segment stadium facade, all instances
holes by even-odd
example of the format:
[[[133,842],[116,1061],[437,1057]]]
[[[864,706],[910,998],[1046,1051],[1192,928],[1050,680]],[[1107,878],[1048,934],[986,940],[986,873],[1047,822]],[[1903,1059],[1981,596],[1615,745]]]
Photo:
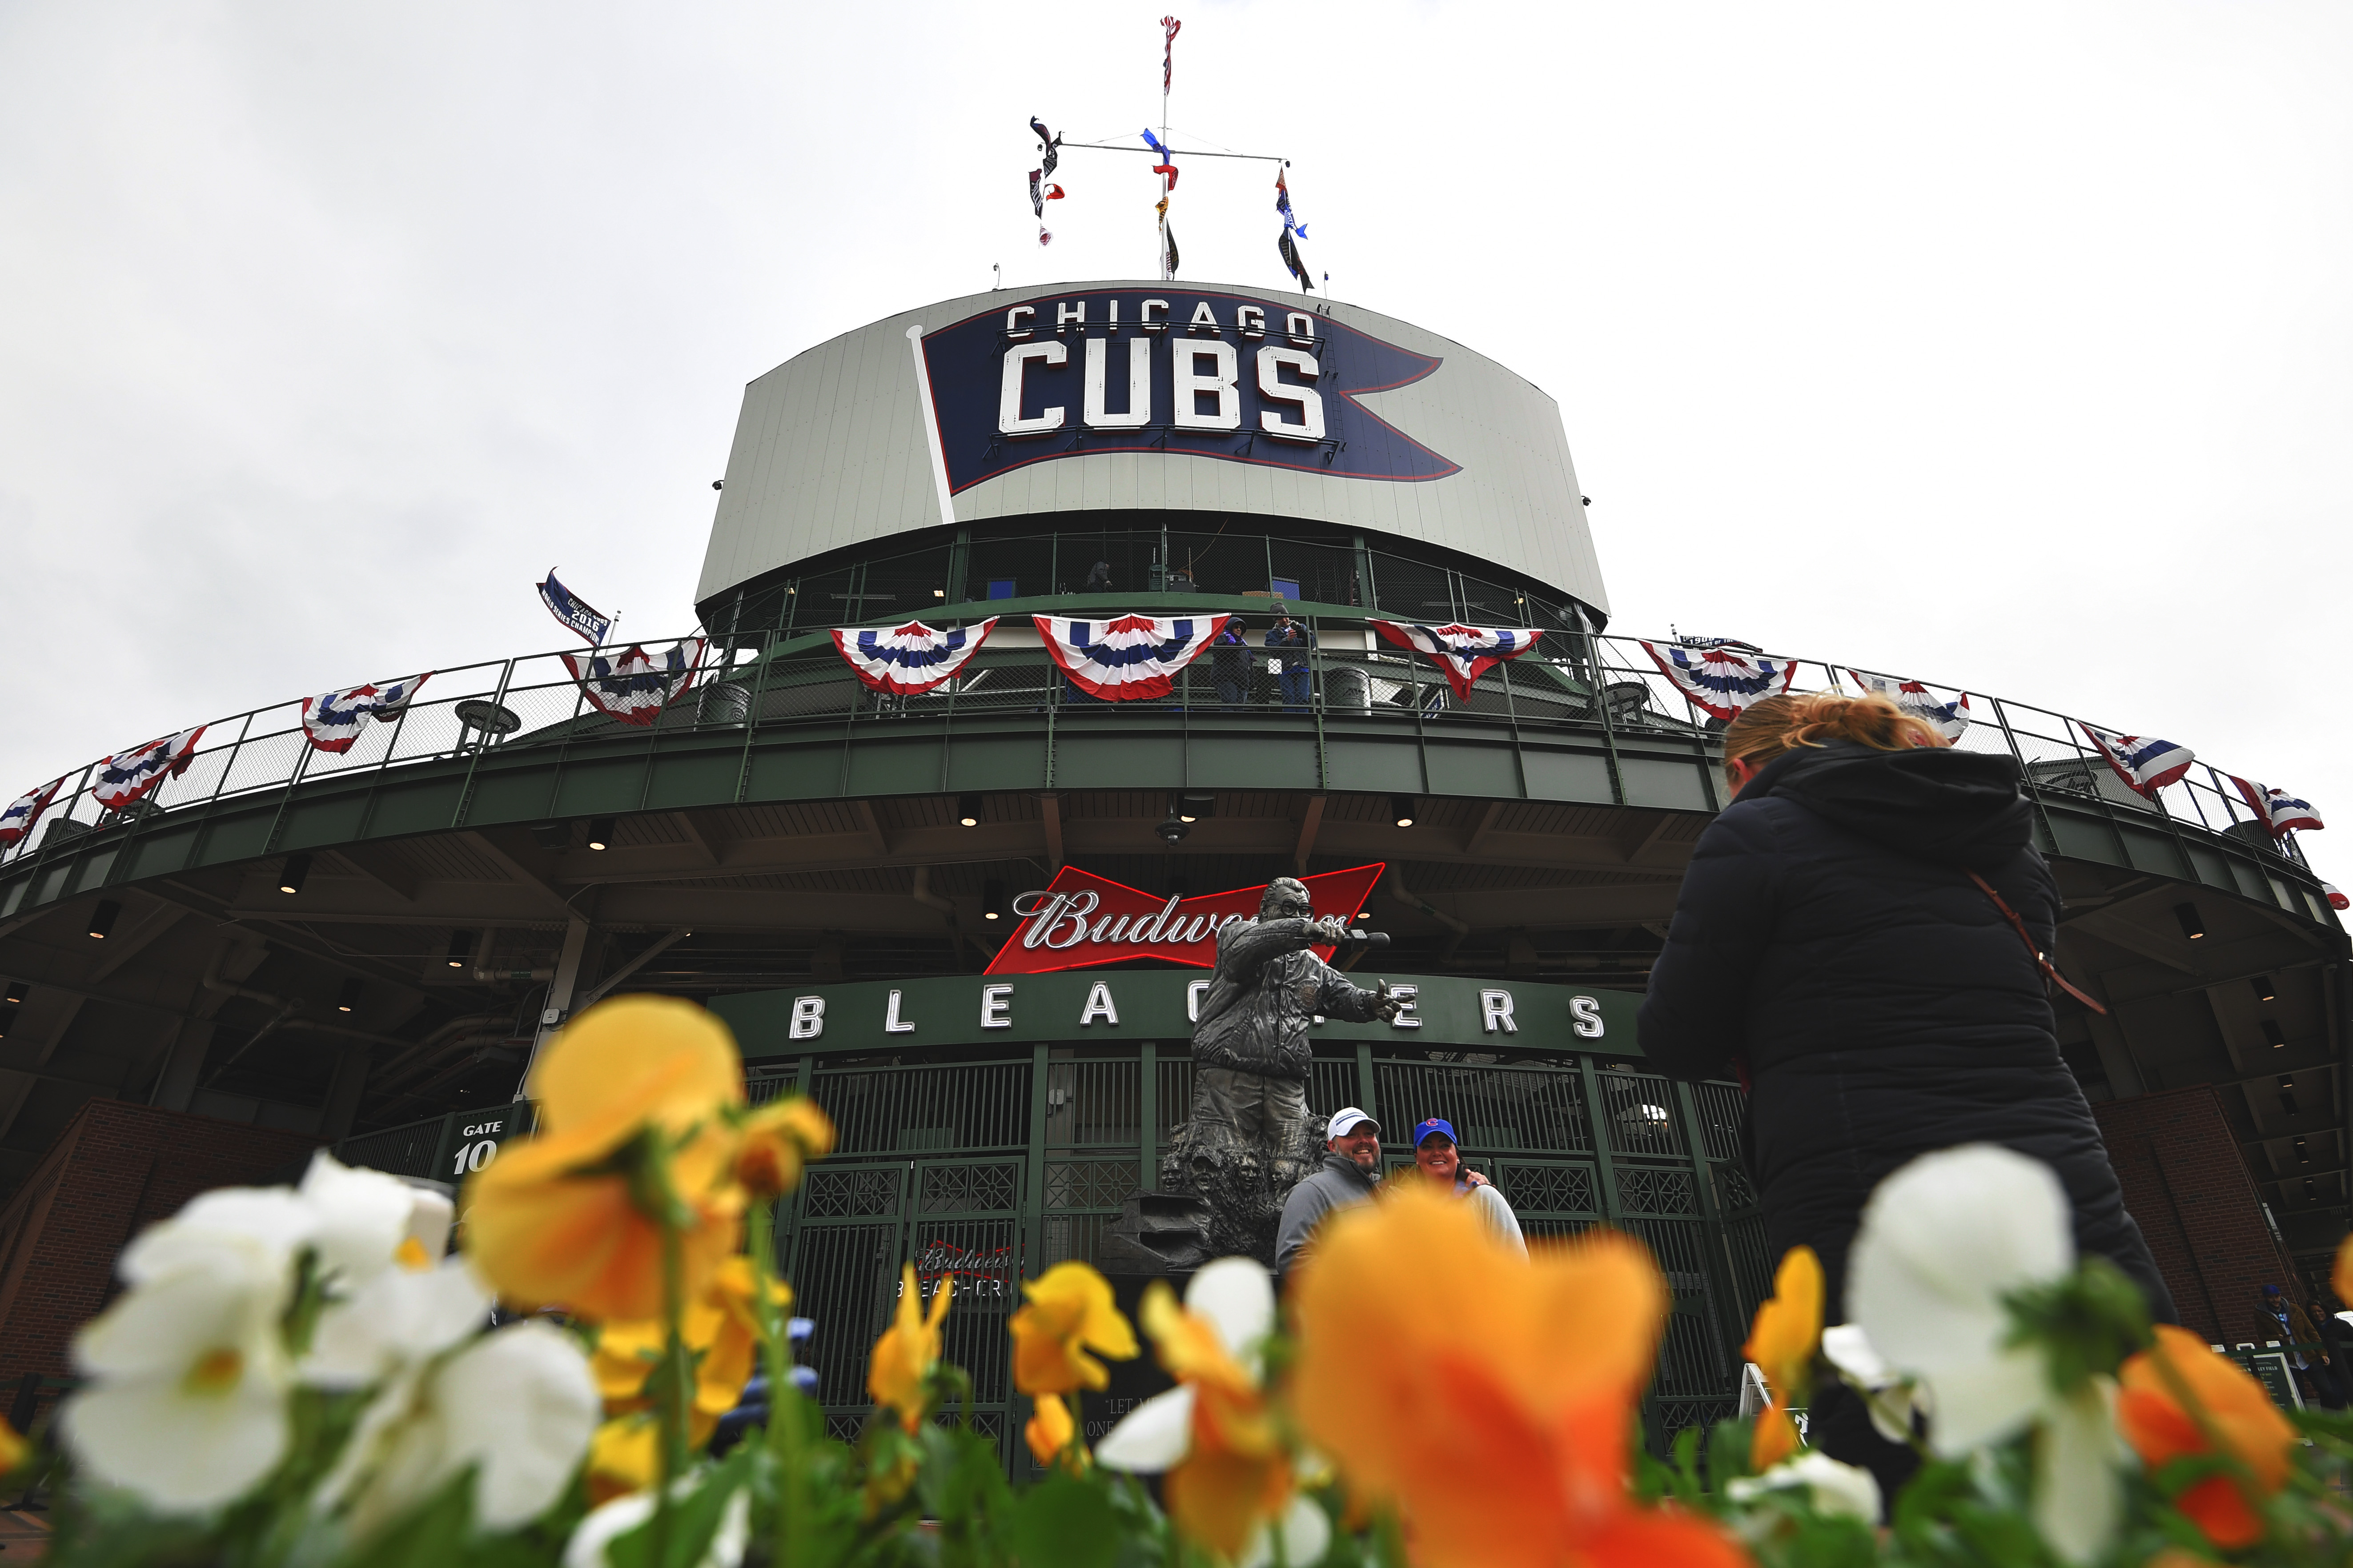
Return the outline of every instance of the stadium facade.
[[[488,1162],[530,1117],[512,1098],[534,1045],[596,996],[638,988],[706,1000],[735,1026],[760,1096],[805,1088],[839,1123],[841,1150],[810,1175],[781,1245],[817,1335],[822,1398],[846,1422],[862,1406],[862,1359],[906,1261],[960,1280],[950,1347],[1008,1439],[1019,1426],[1002,1329],[1023,1274],[1092,1249],[1128,1194],[1147,1184],[1187,1102],[1193,970],[1106,925],[1111,910],[1217,910],[1279,875],[1308,875],[1393,942],[1342,961],[1415,994],[1395,1025],[1319,1025],[1311,1106],[1366,1105],[1393,1127],[1444,1114],[1536,1235],[1620,1224],[1659,1252],[1676,1303],[1649,1408],[1655,1434],[1728,1412],[1746,1321],[1770,1271],[1737,1151],[1738,1090],[1646,1073],[1630,1020],[1693,843],[1723,800],[1711,721],[1634,640],[1617,637],[1556,405],[1509,369],[1409,322],[1283,293],[1118,281],[976,295],[886,319],[802,353],[748,387],[698,588],[701,673],[638,724],[616,719],[554,653],[445,671],[339,753],[311,744],[296,701],[210,723],[179,771],[118,811],[79,788],[0,863],[0,973],[13,984],[0,1050],[0,1377],[62,1374],[64,1326],[103,1302],[105,1258],[163,1206],[195,1147],[223,1173],[222,1122],[251,1129],[253,1177],[312,1140],[383,1167],[450,1180]],[[2068,906],[2058,958],[2111,1012],[2062,1008],[2065,1056],[2108,1124],[2133,1203],[2194,1326],[2225,1342],[2251,1337],[2257,1284],[2317,1264],[2346,1229],[2346,936],[2312,871],[2208,773],[2146,795],[2124,784],[2070,718],[1978,692],[1960,744],[2019,756]],[[1146,700],[1103,701],[1057,661],[1043,616],[1100,625],[1121,616],[1246,620],[1248,647],[1208,650]],[[871,689],[837,646],[835,628],[975,627],[995,626],[954,679],[913,695]],[[1461,690],[1374,624],[1535,628],[1538,644]],[[135,1134],[90,1134],[111,1102],[142,1106]],[[1848,667],[1804,659],[1799,687],[1852,684]],[[1263,645],[1279,609],[1312,637],[1297,650]]]

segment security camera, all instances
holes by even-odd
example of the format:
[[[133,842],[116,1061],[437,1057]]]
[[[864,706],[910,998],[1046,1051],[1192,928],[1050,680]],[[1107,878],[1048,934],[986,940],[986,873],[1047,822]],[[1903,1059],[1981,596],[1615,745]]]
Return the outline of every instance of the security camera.
[[[1172,810],[1169,816],[1159,824],[1155,831],[1162,839],[1173,848],[1190,833],[1190,827]]]

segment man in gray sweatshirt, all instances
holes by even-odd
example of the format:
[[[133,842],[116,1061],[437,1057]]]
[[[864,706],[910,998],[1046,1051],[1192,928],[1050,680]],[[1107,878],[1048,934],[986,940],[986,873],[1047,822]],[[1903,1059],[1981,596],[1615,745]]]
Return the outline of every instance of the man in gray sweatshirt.
[[[1279,1280],[1287,1275],[1308,1245],[1317,1226],[1334,1210],[1367,1201],[1373,1196],[1381,1161],[1379,1123],[1358,1108],[1341,1109],[1330,1121],[1324,1158],[1318,1166],[1293,1187],[1282,1206],[1277,1233],[1276,1272]]]

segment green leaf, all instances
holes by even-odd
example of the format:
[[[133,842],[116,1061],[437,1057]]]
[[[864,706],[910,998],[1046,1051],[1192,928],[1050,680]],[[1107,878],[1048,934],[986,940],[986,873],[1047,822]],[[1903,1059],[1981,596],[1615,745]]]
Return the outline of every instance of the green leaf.
[[[1015,1550],[1023,1563],[1054,1564],[1058,1568],[1112,1568],[1118,1555],[1119,1534],[1113,1505],[1103,1488],[1068,1476],[1053,1476],[1024,1494],[1014,1510],[1011,1532]]]
[[[342,1568],[446,1568],[464,1558],[472,1522],[474,1471],[471,1466],[404,1516],[385,1526],[343,1560]]]
[[[2094,1374],[2114,1374],[2127,1356],[2149,1344],[2153,1336],[2149,1310],[2140,1288],[2106,1258],[2094,1255],[2084,1258],[2073,1274],[2049,1284],[2030,1287],[2003,1297],[2012,1321],[2007,1344],[2034,1344],[2043,1349],[2051,1387],[2061,1395],[2073,1394]]]

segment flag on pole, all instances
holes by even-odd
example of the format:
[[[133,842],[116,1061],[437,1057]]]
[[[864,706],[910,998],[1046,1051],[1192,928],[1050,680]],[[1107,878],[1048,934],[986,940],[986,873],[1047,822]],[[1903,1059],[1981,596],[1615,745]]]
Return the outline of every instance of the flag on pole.
[[[706,647],[706,639],[690,637],[656,658],[633,645],[617,658],[565,654],[560,656],[591,705],[625,724],[652,725],[664,707],[694,680]]]
[[[1177,180],[1178,169],[1174,165],[1174,153],[1157,139],[1150,129],[1146,127],[1142,133],[1143,138],[1155,153],[1158,154],[1162,162],[1152,166],[1151,172],[1166,177],[1167,192],[1173,192]]]
[[[1173,231],[1165,216],[1166,202],[1164,198],[1161,227],[1162,247],[1162,266],[1164,280],[1173,280],[1176,275],[1179,264],[1179,253]]]
[[[2226,774],[2275,840],[2289,831],[2320,831],[2325,826],[2310,804],[2283,792],[2235,775]]]
[[[1164,30],[1164,98],[1170,92],[1173,79],[1173,42],[1181,28],[1181,22],[1171,16],[1165,16],[1161,20]]]
[[[349,752],[359,737],[363,721],[371,717],[386,723],[398,719],[431,671],[405,680],[362,687],[304,699],[301,708],[301,721],[309,743],[318,750],[339,754]]]
[[[1226,615],[1192,617],[1155,618],[1129,615],[1101,621],[1033,616],[1046,650],[1074,684],[1089,695],[1109,702],[1166,697],[1173,689],[1175,675],[1204,653],[1230,617]]]
[[[184,774],[192,761],[194,751],[206,726],[199,726],[174,736],[160,739],[108,758],[101,763],[90,792],[103,808],[116,813],[156,789],[165,779]]]
[[[1058,165],[1061,138],[1050,134],[1040,120],[1033,116],[1029,121],[1029,127],[1038,137],[1041,144],[1042,152],[1040,177],[1050,178]]]
[[[593,647],[601,646],[609,635],[615,618],[602,615],[561,584],[552,568],[545,580],[536,584],[539,594],[549,611],[559,622],[581,637]]]
[[[1739,651],[1725,641],[1707,647],[1670,647],[1664,649],[1648,641],[1639,642],[1660,669],[1697,708],[1729,724],[1748,706],[1766,697],[1787,693],[1795,679],[1795,661]]]
[[[1279,168],[1276,184],[1277,197],[1276,209],[1283,218],[1286,233],[1295,233],[1299,239],[1307,239],[1305,224],[1296,219],[1292,207],[1284,172]]]
[[[1921,682],[1872,675],[1850,668],[1848,673],[1864,691],[1888,697],[1900,710],[1937,728],[1948,742],[1957,740],[1971,721],[1968,695],[1963,691],[1954,701],[1939,703]]]
[[[1278,253],[1287,268],[1298,282],[1303,291],[1314,292],[1314,287],[1294,243],[1292,231],[1286,227],[1278,237]]]
[[[955,631],[938,631],[916,620],[892,629],[833,628],[830,635],[842,658],[869,689],[903,695],[924,693],[955,678],[980,648],[997,622],[996,616]]]
[[[1376,619],[1371,623],[1385,641],[1422,653],[1438,664],[1457,698],[1467,704],[1479,676],[1501,662],[1516,658],[1532,648],[1543,633],[1531,628],[1482,628],[1455,624],[1433,626]]]
[[[2129,789],[2154,802],[2160,789],[2182,778],[2196,758],[2190,749],[2165,740],[2105,731],[2078,721],[2100,754]]]
[[[20,797],[0,813],[0,847],[14,846],[28,837],[40,818],[50,806],[65,781],[62,776],[47,785],[30,792]]]

